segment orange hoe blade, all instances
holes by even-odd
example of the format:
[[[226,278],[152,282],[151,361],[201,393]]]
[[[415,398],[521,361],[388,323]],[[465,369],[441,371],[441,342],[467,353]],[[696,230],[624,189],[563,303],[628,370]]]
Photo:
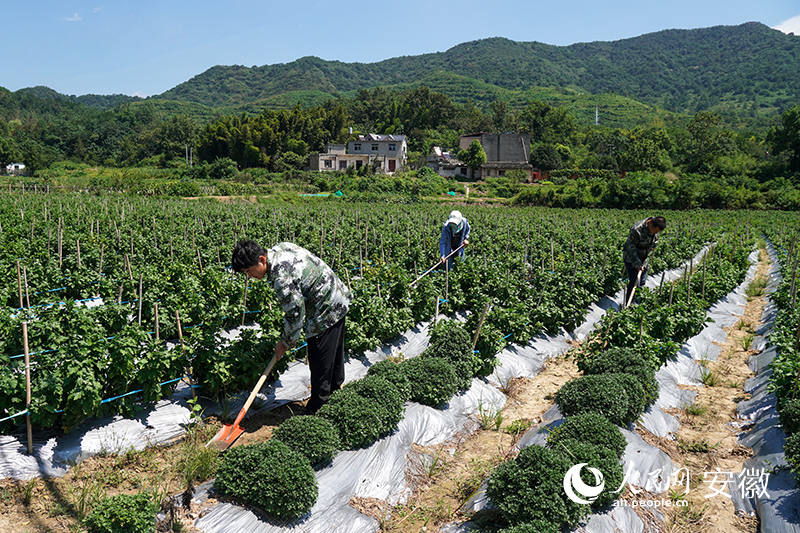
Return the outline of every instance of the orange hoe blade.
[[[247,400],[243,406],[233,424],[226,424],[206,445],[207,448],[212,448],[221,451],[225,450],[244,432],[244,428],[239,425],[267,378],[274,365],[277,360],[277,353],[273,357],[265,371],[262,374]]]

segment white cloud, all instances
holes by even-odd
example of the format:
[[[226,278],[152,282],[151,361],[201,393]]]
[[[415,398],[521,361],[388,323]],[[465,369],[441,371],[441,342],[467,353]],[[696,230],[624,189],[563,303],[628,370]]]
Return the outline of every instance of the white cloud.
[[[82,19],[77,12],[76,12],[73,17],[68,17],[63,20],[70,22],[74,22],[81,21]]]
[[[800,36],[800,15],[797,15],[775,26],[773,28],[786,33],[793,33]]]
[[[150,96],[140,91],[135,91],[131,96],[143,98],[148,98],[146,97]]]

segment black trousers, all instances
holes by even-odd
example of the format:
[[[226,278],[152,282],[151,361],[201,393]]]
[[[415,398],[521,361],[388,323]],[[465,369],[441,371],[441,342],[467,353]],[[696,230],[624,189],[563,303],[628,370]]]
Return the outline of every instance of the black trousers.
[[[625,304],[627,305],[628,300],[632,291],[636,285],[637,276],[639,275],[639,270],[635,268],[632,264],[626,261],[624,264],[628,275],[629,282],[625,294]],[[640,277],[638,287],[642,287],[645,285],[647,274],[647,267],[646,265]]]
[[[345,316],[323,333],[314,337],[307,339],[308,347],[308,363],[310,371],[311,395],[306,407],[306,414],[313,414],[329,399],[332,392],[339,389],[344,382],[345,377],[344,362],[344,346]]]

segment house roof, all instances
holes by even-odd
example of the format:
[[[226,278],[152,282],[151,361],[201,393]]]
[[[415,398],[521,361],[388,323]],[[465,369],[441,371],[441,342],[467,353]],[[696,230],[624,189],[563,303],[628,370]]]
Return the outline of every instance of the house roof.
[[[376,134],[370,133],[366,135],[358,135],[357,137],[358,141],[366,142],[373,141],[394,141],[401,142],[407,139],[405,135]]]

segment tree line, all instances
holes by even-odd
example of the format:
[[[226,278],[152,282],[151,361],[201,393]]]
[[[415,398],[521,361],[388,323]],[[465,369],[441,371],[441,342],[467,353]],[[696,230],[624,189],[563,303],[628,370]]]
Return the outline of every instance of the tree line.
[[[680,174],[695,173],[720,178],[744,176],[762,181],[783,176],[795,180],[800,169],[800,104],[789,108],[771,128],[765,131],[734,130],[716,113],[701,110],[683,123],[665,124],[662,120],[630,128],[580,124],[564,107],[536,100],[519,109],[497,99],[486,113],[470,102],[458,105],[447,96],[423,86],[396,92],[381,88],[360,91],[351,98],[331,99],[318,106],[275,110],[266,108],[258,114],[220,114],[207,121],[184,114],[168,114],[150,102],[123,103],[111,110],[100,110],[71,102],[42,99],[28,94],[4,92],[0,101],[0,163],[22,162],[35,172],[61,160],[114,167],[182,168],[190,161],[211,163],[220,159],[231,159],[239,169],[262,168],[274,173],[306,168],[311,153],[323,151],[328,143],[344,143],[356,133],[406,134],[409,147],[409,168],[420,168],[433,145],[457,152],[459,135],[481,131],[491,133],[514,132],[531,134],[531,164],[545,171],[565,169],[601,169],[621,172],[644,171]]]

